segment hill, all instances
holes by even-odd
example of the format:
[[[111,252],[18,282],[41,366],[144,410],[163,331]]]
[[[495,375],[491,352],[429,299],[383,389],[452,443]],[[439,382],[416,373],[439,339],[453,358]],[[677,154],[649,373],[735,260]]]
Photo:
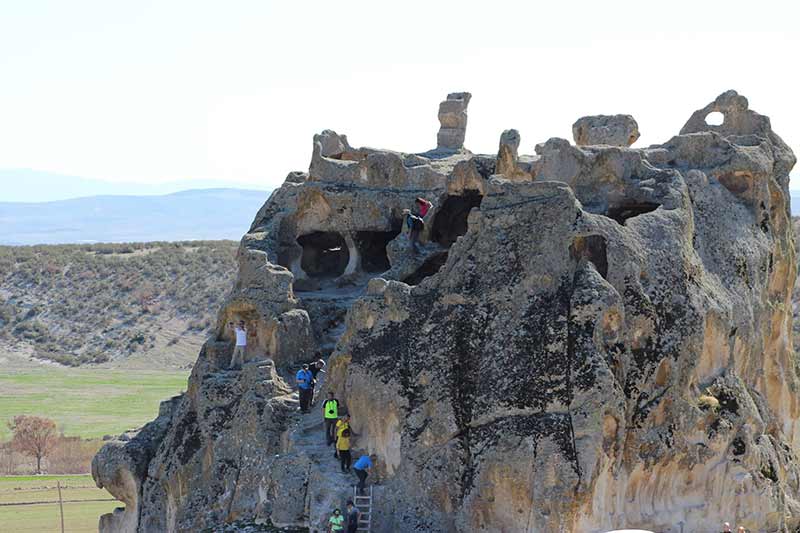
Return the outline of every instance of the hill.
[[[228,291],[234,278],[237,243],[232,241],[195,241],[168,243],[33,246],[29,247],[0,247],[0,359],[32,356],[74,366],[86,363],[101,363],[133,358],[150,367],[150,359],[158,359],[156,366],[184,366],[192,360],[213,324],[213,317]]]
[[[187,179],[156,183],[125,182],[100,180],[30,169],[6,169],[0,169],[0,181],[3,185],[2,192],[2,200],[6,202],[49,202],[93,196],[126,195],[164,195],[186,190],[197,189],[226,188],[251,189],[257,188],[249,184],[210,179]]]
[[[194,239],[238,239],[251,223],[253,213],[259,209],[269,195],[267,191],[234,189],[196,189],[159,196],[95,196],[50,202],[34,203],[0,202],[0,244],[11,245],[82,243],[89,242],[119,242],[174,241]]]

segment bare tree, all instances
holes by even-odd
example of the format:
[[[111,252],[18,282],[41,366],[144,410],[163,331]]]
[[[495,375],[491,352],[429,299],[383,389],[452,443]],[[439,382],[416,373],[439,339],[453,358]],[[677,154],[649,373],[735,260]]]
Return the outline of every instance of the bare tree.
[[[46,418],[25,415],[15,416],[9,427],[13,433],[12,444],[13,448],[26,455],[36,458],[37,465],[36,473],[41,475],[41,462],[54,448],[58,440],[58,436],[55,422]]]

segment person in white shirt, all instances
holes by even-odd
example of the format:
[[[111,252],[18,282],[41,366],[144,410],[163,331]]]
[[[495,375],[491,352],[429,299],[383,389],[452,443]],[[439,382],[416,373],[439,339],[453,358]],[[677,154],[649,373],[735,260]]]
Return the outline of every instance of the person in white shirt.
[[[229,368],[235,368],[238,359],[240,366],[243,362],[247,343],[247,329],[244,322],[240,320],[238,324],[234,329],[235,339],[236,341]],[[233,327],[233,321],[229,325]]]

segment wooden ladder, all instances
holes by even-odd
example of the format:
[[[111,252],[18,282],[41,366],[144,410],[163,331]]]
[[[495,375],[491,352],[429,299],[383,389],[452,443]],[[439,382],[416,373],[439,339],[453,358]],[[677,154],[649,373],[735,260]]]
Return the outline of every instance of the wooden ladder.
[[[373,486],[370,484],[368,495],[358,495],[358,487],[354,487],[353,501],[356,507],[362,513],[358,523],[357,532],[371,532],[373,496]]]

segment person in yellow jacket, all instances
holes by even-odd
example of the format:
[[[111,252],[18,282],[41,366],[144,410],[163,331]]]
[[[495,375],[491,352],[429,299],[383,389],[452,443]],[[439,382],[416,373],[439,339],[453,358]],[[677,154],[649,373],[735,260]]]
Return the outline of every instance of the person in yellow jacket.
[[[336,423],[334,429],[337,441],[342,432],[346,429],[350,429],[350,419],[349,415],[343,415]],[[338,447],[334,453],[334,457],[338,457]]]
[[[350,441],[351,437],[351,430],[345,427],[339,435],[336,444],[337,451],[339,456],[341,471],[345,473],[350,472],[352,458],[350,449],[351,449]]]
[[[339,402],[335,397],[333,392],[329,392],[328,397],[322,405],[325,426],[326,440],[329,446],[335,442],[336,438],[335,428],[339,418]]]

